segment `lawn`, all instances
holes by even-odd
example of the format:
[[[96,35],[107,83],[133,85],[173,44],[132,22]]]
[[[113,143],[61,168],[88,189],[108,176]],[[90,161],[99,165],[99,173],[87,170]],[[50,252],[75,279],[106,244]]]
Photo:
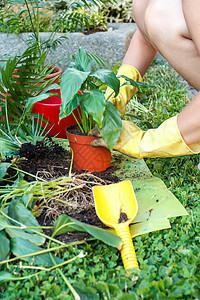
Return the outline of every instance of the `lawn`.
[[[200,162],[200,155],[173,158],[144,159],[153,175],[160,178],[186,209],[189,215],[187,216],[170,219],[171,229],[164,230],[142,235],[134,238],[134,244],[141,271],[135,270],[126,273],[118,250],[99,241],[93,240],[71,245],[53,252],[69,263],[58,269],[44,269],[21,260],[16,260],[0,266],[1,271],[5,270],[18,277],[19,280],[0,284],[0,299],[73,299],[71,285],[83,299],[115,299],[120,300],[133,299],[200,299],[200,252],[199,248],[200,240],[200,199],[199,195],[200,189],[200,170],[197,166]],[[146,122],[135,120],[143,129],[147,129],[146,125],[155,127],[168,118],[178,113],[190,100],[191,96],[188,92],[187,86],[174,70],[168,65],[155,61],[147,73],[144,80],[150,87],[143,95],[139,95],[140,102],[148,109],[147,113],[137,113]],[[57,243],[52,242],[50,247],[58,247]],[[129,109],[133,108],[131,103]]]

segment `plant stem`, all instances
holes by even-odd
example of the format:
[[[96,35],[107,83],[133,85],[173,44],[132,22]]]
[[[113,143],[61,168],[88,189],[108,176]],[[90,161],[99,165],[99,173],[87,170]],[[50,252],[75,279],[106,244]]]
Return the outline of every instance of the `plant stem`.
[[[34,178],[38,180],[42,180],[40,181],[47,183],[47,180],[45,180],[41,178],[27,172],[23,170],[13,167],[12,168],[12,169],[17,170],[19,172],[21,172],[27,175],[29,175]]]
[[[61,276],[71,292],[72,292],[73,295],[75,300],[81,300],[80,296],[78,294],[70,283],[64,275],[62,271],[59,269],[57,270]]]
[[[39,13],[38,0],[37,3],[37,24],[36,22],[37,26],[37,40],[39,52],[40,57],[41,55],[41,44],[40,39],[39,24]]]
[[[48,236],[43,233],[41,233],[41,232],[31,228],[31,227],[29,228],[25,225],[21,223],[16,220],[12,219],[11,217],[7,215],[1,210],[2,211],[0,211],[3,216],[4,214],[4,217],[12,221],[13,222],[18,223],[16,224],[20,225],[21,229],[29,229],[33,232],[43,237],[53,241],[56,243],[63,245],[65,245],[65,244],[56,239],[53,238]]]
[[[76,117],[73,111],[72,114],[74,118],[76,121],[76,122],[80,129],[83,134],[84,132],[84,131]]]
[[[33,34],[34,34],[36,41],[37,39],[37,35],[35,34],[35,30],[33,22],[32,15],[30,11],[30,10],[27,0],[25,0],[25,4],[27,8],[29,17],[30,19],[31,25],[33,30]],[[32,8],[34,17],[35,17],[34,8]],[[36,19],[35,20],[36,22]]]
[[[60,269],[57,270],[58,272],[61,276],[66,284],[73,295],[75,300],[81,300],[80,296],[78,294],[67,279],[63,273]],[[52,255],[51,254],[50,252],[49,254],[55,266],[56,264],[56,263]],[[48,245],[48,249],[49,247],[50,249],[51,241],[49,241]],[[55,231],[52,236],[52,238],[55,234]],[[73,259],[75,259],[79,256],[77,256]],[[80,257],[81,252],[79,255]]]
[[[13,261],[21,259],[32,256],[34,256],[47,253],[50,252],[59,250],[63,248],[69,247],[70,246],[74,246],[74,245],[86,243],[86,241],[78,241],[80,242],[76,242],[62,245],[63,246],[52,247],[54,248],[44,249],[44,250],[33,253],[28,254],[21,256],[16,257],[6,260],[0,262],[0,265],[7,263],[13,262]],[[65,263],[62,263],[56,266],[56,267],[54,266],[48,269],[49,270],[56,269],[54,268],[59,267],[67,263],[68,262],[63,262]],[[72,260],[74,260],[73,258]]]

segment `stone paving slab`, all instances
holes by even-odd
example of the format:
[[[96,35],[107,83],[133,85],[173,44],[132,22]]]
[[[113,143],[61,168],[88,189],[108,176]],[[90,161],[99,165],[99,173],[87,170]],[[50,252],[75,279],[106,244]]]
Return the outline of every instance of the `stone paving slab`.
[[[97,32],[92,34],[86,35],[82,33],[69,33],[61,34],[63,33],[56,34],[56,38],[63,36],[67,37],[63,41],[61,45],[59,45],[55,51],[51,50],[48,56],[48,62],[52,61],[55,62],[59,62],[56,64],[65,69],[69,63],[70,57],[72,54],[76,53],[79,47],[83,47],[87,52],[93,54],[98,55],[108,61],[112,66],[123,59],[129,45],[131,39],[137,28],[136,24],[132,23],[114,23],[108,25],[108,31],[104,32]],[[0,57],[4,54],[22,54],[26,48],[26,44],[22,41],[29,39],[32,33],[23,33],[18,35],[12,34],[8,34],[0,33]],[[51,33],[45,33],[41,32],[41,41],[47,40]]]
[[[66,68],[70,60],[70,56],[75,53],[76,53],[80,46],[82,47],[89,53],[97,55],[103,58],[109,62],[113,66],[118,62],[122,60],[127,50],[130,43],[131,39],[137,28],[137,25],[133,23],[112,23],[108,25],[108,31],[104,32],[98,32],[88,35],[81,33],[74,33],[56,34],[56,38],[63,36],[67,37],[63,41],[61,45],[59,45],[55,51],[51,50],[48,56],[47,62],[57,62],[56,65],[60,66],[64,71]],[[10,34],[0,33],[0,58],[5,54],[15,55],[16,54],[22,54],[26,47],[26,43],[22,41],[29,39],[32,33],[23,33],[18,35],[14,34]],[[193,88],[185,81],[186,85],[188,85],[188,91],[193,98],[198,92]],[[51,33],[41,33],[41,40],[47,40]],[[159,54],[157,54],[157,59],[164,63],[166,60]],[[183,81],[185,80],[181,77],[180,77]]]

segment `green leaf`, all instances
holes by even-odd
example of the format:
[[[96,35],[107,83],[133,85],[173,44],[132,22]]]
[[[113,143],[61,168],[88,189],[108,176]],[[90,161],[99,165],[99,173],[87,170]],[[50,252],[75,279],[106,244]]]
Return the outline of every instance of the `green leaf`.
[[[48,86],[43,90],[41,91],[40,95],[43,94],[45,94],[49,91],[53,90],[57,90],[61,87],[57,84],[52,84]],[[57,94],[56,91],[55,93]]]
[[[117,298],[116,300],[138,300],[139,299],[135,293],[129,292],[131,293],[124,293],[118,297]]]
[[[7,170],[11,165],[11,163],[1,162],[0,165],[0,180],[4,177],[7,171]]]
[[[9,256],[10,250],[10,242],[6,235],[5,231],[0,231],[0,261],[6,260]]]
[[[40,226],[36,219],[28,209],[21,203],[17,200],[13,199],[10,204],[8,208],[8,216],[15,220],[28,227],[40,227]],[[37,231],[42,231],[39,229],[34,229]],[[26,231],[28,232],[32,232],[31,231],[27,229]],[[18,226],[18,224],[17,223],[13,224]]]
[[[4,219],[2,215],[0,215],[0,231],[4,229],[9,225],[7,221]]]
[[[26,114],[31,112],[33,107],[36,102],[42,101],[54,95],[54,93],[49,93],[45,94],[41,94],[37,96],[28,98],[28,99],[25,106],[25,112]]]
[[[10,228],[8,226],[5,230],[8,235],[12,238],[19,237],[29,241],[34,244],[38,245],[38,246],[43,244],[45,242],[45,238],[37,234],[32,233],[28,233],[23,230],[25,229],[18,228],[20,229]]]
[[[14,280],[18,277],[16,276],[14,276],[10,273],[6,271],[1,271],[0,274],[0,283],[3,283],[8,282],[12,280]]]
[[[61,78],[61,84],[60,88],[61,92],[61,97],[63,106],[63,110],[65,113],[65,107],[72,98],[77,94],[81,87],[83,83],[87,78],[89,74],[89,72],[85,72],[78,70],[74,68],[69,68],[67,69],[66,69]]]
[[[112,150],[120,135],[122,127],[122,124],[120,114],[114,105],[109,101],[107,101],[106,104],[102,126],[102,136],[109,149],[112,151]]]
[[[36,202],[36,200],[34,196],[34,193],[28,192],[30,193],[26,193],[22,196],[21,200],[22,204],[24,204],[29,210],[33,209],[34,206]]]
[[[104,95],[101,91],[97,90],[91,90],[82,95],[82,102],[88,114],[92,116],[93,120],[97,123],[100,128],[102,127],[103,116],[104,114],[105,109],[105,105],[106,101]]]
[[[9,155],[7,156],[11,155],[10,156],[17,154],[20,148],[20,145],[16,142],[15,142],[11,139],[4,137],[0,137],[0,152],[4,155]]]
[[[118,78],[124,78],[127,82],[126,81],[123,85],[122,83],[122,87],[124,85],[131,84],[133,86],[137,87],[140,92],[142,86],[142,88],[148,88],[149,86],[143,83],[136,81],[135,81],[132,79],[124,75],[119,75]]]
[[[121,239],[116,235],[106,230],[90,225],[83,223],[66,215],[63,214],[58,217],[54,224],[54,236],[56,236],[69,232],[76,232],[74,231],[86,232],[88,233],[95,238],[100,240],[109,245],[117,248],[120,249],[121,243]]]
[[[90,74],[91,68],[91,62],[89,57],[86,51],[82,48],[80,48],[77,53],[75,59],[75,63],[79,65],[82,69],[85,72],[89,72]]]
[[[105,69],[100,69],[96,71],[90,76],[94,76],[94,77],[99,79],[104,83],[106,83],[109,87],[115,91],[115,96],[117,96],[119,92],[120,85],[120,81],[116,76],[113,71],[112,71]]]
[[[87,299],[95,300],[99,300],[99,296],[97,294],[96,289],[95,289],[91,287],[87,287],[82,280],[80,283],[75,283],[73,286],[76,291],[80,297],[81,300],[89,300]]]
[[[20,259],[27,261],[31,263],[35,262],[36,265],[48,266],[49,267],[54,266],[54,264],[49,253],[45,253],[36,255],[33,255],[35,254],[44,250],[44,249],[32,243],[27,240],[22,239],[22,238],[17,237],[11,239],[11,250],[14,255],[20,258],[20,257],[29,254],[33,254],[31,255],[30,256]],[[58,257],[51,254],[53,257],[57,265],[58,264],[65,262],[64,261]]]
[[[99,293],[99,294],[103,295],[101,294],[105,295],[105,298],[109,299],[110,297],[110,293],[108,284],[105,282],[99,282],[95,284],[95,288]],[[119,287],[118,289],[118,294],[119,292]]]
[[[6,94],[6,90],[0,85],[0,91],[2,94],[1,95],[1,99],[5,99],[4,93],[5,94]],[[1,76],[1,75],[0,74],[0,76]]]
[[[64,109],[64,116],[69,116],[72,112],[72,111],[78,107],[81,101],[82,97],[81,95],[77,94],[71,99],[71,101],[67,103]],[[62,119],[63,106],[61,103],[60,113],[61,111],[60,115],[60,119]]]
[[[54,231],[53,235],[56,236],[58,236],[68,232],[72,232],[79,231],[86,232],[86,230],[81,226],[74,222],[74,219],[64,214],[61,214],[57,219],[54,224]]]

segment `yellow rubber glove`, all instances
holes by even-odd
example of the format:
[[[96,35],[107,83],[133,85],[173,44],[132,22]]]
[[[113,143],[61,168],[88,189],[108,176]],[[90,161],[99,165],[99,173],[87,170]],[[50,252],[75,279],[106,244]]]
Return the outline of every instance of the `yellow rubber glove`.
[[[137,92],[138,89],[136,87],[129,85],[124,85],[124,86],[120,88],[119,94],[115,97],[114,98],[114,94],[109,98],[109,102],[110,100],[115,106],[120,113],[123,118],[125,112],[127,103],[128,103]],[[129,65],[122,65],[119,69],[117,73],[117,75],[124,75],[136,81],[142,82],[142,78],[138,70],[133,67]],[[108,99],[109,95],[110,95],[114,92],[113,91],[110,87],[108,87],[105,94],[105,98]],[[120,86],[127,81],[123,78],[119,78],[120,82]]]
[[[169,157],[196,154],[200,152],[200,143],[193,144],[189,146],[187,146],[182,137],[178,128],[177,123],[177,116],[175,116],[165,121],[156,129],[150,129],[146,131],[141,130],[138,126],[129,121],[122,121],[122,130],[119,138],[114,147],[114,149],[129,156],[141,159],[142,158]],[[102,138],[94,140],[91,145],[94,146],[102,146],[106,147],[106,145]],[[95,129],[93,131],[93,135],[99,136],[99,132],[98,135]]]

